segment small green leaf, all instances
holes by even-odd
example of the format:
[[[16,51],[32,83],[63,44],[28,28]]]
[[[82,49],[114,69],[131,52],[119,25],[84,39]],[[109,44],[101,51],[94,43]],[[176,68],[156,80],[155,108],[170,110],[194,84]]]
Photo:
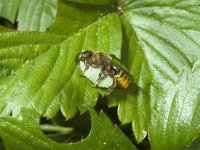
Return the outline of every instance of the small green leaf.
[[[0,9],[0,16],[1,16],[9,20],[14,23],[17,20],[15,20],[17,17],[18,25],[18,30],[40,31],[45,31],[48,26],[52,23],[54,18],[55,18],[56,12],[56,4],[57,0],[31,0],[33,1],[25,0],[1,0],[0,3],[1,8]]]
[[[16,15],[20,5],[21,0],[14,0],[16,1],[10,0],[1,0],[0,3],[0,16],[5,18],[9,20],[13,23],[15,20]]]
[[[161,94],[157,98],[157,103],[154,107],[152,111],[151,123],[149,132],[150,134],[149,136],[152,149],[158,150],[162,149],[165,150],[172,149],[181,150],[191,143],[191,141],[199,135],[200,127],[199,125],[200,123],[199,117],[200,113],[200,84],[200,60],[194,66],[192,70],[186,68],[181,71],[178,78],[177,82],[174,84],[168,84],[168,89]]]
[[[57,0],[30,0],[32,1],[26,0],[22,0],[20,5],[19,12],[17,17],[18,25],[18,30],[22,30],[39,31],[45,31],[48,26],[52,23],[54,18],[55,18],[56,12],[56,4]]]
[[[11,150],[20,149],[28,149],[33,150],[37,149],[40,150],[46,149],[69,150],[74,149],[91,150],[96,149],[100,150],[105,149],[123,149],[136,150],[136,148],[124,134],[120,130],[117,126],[113,126],[113,125],[106,115],[102,112],[98,115],[92,110],[90,111],[92,118],[92,127],[89,136],[81,141],[77,143],[63,144],[57,143],[47,138],[40,130],[38,125],[34,123],[30,123],[30,122],[30,117],[37,122],[36,116],[32,117],[32,115],[37,115],[37,113],[34,114],[34,111],[27,110],[25,111],[30,113],[23,113],[22,120],[20,120],[10,117],[0,117],[0,136],[3,141],[6,148]],[[26,120],[29,119],[29,121]]]

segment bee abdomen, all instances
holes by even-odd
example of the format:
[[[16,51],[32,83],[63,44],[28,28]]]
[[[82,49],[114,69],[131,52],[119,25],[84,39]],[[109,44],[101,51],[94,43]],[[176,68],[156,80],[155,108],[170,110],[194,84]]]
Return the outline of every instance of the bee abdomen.
[[[128,75],[123,71],[120,71],[119,74],[115,75],[116,80],[117,84],[117,86],[122,88],[127,89],[128,88],[130,83],[130,79]]]

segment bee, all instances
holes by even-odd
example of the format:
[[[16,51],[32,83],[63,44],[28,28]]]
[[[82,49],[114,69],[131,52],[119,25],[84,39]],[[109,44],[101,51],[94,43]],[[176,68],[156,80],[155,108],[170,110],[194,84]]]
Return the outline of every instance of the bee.
[[[129,76],[125,70],[123,69],[113,61],[111,56],[108,54],[100,52],[85,51],[77,55],[77,62],[80,66],[82,71],[83,71],[84,76],[86,76],[90,81],[94,83],[94,85],[100,87],[107,88],[107,95],[108,95],[113,91],[115,87],[119,87],[125,89],[127,89],[129,86],[131,81]]]

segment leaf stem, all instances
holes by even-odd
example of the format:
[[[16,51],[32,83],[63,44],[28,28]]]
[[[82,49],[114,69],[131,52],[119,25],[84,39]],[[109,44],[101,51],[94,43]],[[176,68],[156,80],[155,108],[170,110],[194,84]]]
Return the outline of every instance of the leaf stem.
[[[72,132],[73,132],[74,129],[69,127],[64,127],[55,125],[43,124],[44,125],[40,125],[41,130],[43,130],[45,132],[58,132],[62,133],[69,134]]]

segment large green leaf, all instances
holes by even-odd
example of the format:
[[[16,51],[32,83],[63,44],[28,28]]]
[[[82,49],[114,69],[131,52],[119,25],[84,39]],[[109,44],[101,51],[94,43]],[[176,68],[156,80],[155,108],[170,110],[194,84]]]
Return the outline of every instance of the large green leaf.
[[[96,149],[100,150],[105,149],[119,149],[136,150],[135,146],[131,143],[129,139],[125,136],[117,126],[114,126],[104,113],[102,111],[98,116],[94,111],[90,111],[92,119],[92,127],[90,132],[87,138],[79,142],[75,143],[65,144],[57,143],[51,140],[45,136],[39,128],[38,123],[39,122],[37,113],[32,110],[22,110],[22,121],[11,117],[0,117],[0,136],[4,142],[6,149],[14,150],[18,149],[25,150],[29,149],[32,150],[42,150],[46,149],[55,150],[53,149],[61,150],[66,149],[64,150],[79,149],[92,150]]]
[[[156,150],[164,149],[168,150],[169,149],[181,150],[187,147],[185,145],[189,145],[194,138],[199,135],[200,128],[199,123],[200,125],[199,115],[200,117],[200,83],[200,60],[194,66],[192,70],[188,69],[184,69],[180,72],[178,80],[175,84],[169,84],[168,87],[169,87],[167,91],[164,91],[162,95],[161,94],[157,97],[153,97],[157,99],[157,104],[153,107],[151,122],[149,133],[150,131],[150,140],[152,149],[158,149]]]
[[[118,112],[119,118],[124,124],[132,121],[133,131],[138,142],[139,142],[146,136],[148,129],[151,113],[151,109],[157,102],[155,98],[160,91],[168,88],[168,84],[166,82],[174,83],[177,79],[177,75],[183,66],[191,68],[196,61],[200,58],[200,41],[199,37],[200,21],[199,1],[194,1],[188,0],[184,1],[178,0],[165,1],[153,0],[121,0],[120,4],[123,14],[121,15],[124,31],[123,41],[124,41],[122,53],[122,60],[130,72],[134,77],[134,82],[140,87],[134,87],[128,90],[127,93],[121,92],[116,97],[111,95],[110,106],[115,106],[119,103]],[[159,90],[157,91],[152,90],[152,85],[157,84],[159,85]],[[119,97],[123,93],[127,95]]]
[[[93,88],[88,80],[80,77],[81,73],[75,62],[75,58],[79,52],[89,49],[108,52],[120,57],[121,37],[121,28],[120,21],[117,15],[113,14],[109,14],[101,18],[97,21],[82,29],[63,40],[64,36],[55,36],[55,40],[52,33],[41,34],[37,33],[31,33],[27,34],[23,32],[4,31],[2,28],[2,35],[0,38],[1,43],[4,43],[0,51],[2,71],[1,72],[3,78],[0,83],[0,88],[1,114],[8,114],[12,113],[14,117],[18,115],[22,107],[26,107],[33,108],[42,115],[50,118],[55,115],[60,108],[66,118],[68,119],[74,116],[78,110],[84,113],[86,105],[94,106],[96,103],[98,95],[97,89]],[[15,35],[18,35],[18,39],[13,43]],[[3,41],[9,38],[7,46]]]

